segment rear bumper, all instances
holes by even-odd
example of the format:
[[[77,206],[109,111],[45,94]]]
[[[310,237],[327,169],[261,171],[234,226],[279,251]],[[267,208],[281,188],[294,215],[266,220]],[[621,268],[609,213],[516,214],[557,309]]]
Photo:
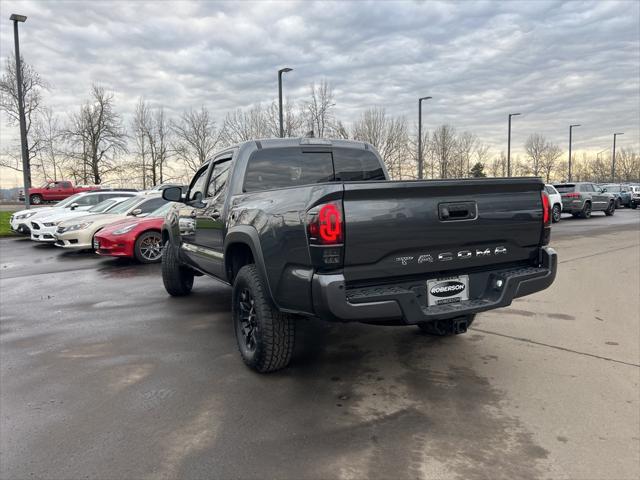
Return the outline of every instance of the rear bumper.
[[[343,274],[329,275],[315,274],[312,281],[312,293],[315,313],[320,317],[331,321],[381,323],[390,321],[408,324],[413,324],[451,318],[485,311],[510,305],[514,298],[525,296],[545,289],[553,283],[557,269],[557,254],[551,247],[542,247],[539,266],[504,269],[470,275],[470,290],[472,294],[470,300],[450,304],[427,306],[415,287],[408,288],[407,284],[388,285],[351,289],[347,289]],[[495,283],[502,279],[502,287],[498,288]]]

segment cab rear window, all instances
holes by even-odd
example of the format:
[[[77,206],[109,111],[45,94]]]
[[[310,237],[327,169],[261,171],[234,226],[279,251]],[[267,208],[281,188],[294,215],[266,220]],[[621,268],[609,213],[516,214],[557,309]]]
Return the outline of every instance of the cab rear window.
[[[575,188],[575,184],[568,184],[564,185],[560,184],[562,185],[554,185],[558,192],[561,193],[574,192]]]
[[[254,152],[249,160],[246,173],[243,191],[250,192],[337,181],[385,180],[384,171],[377,158],[372,152],[363,150],[339,148],[332,149],[332,152],[311,152],[305,151],[300,147],[265,149]]]

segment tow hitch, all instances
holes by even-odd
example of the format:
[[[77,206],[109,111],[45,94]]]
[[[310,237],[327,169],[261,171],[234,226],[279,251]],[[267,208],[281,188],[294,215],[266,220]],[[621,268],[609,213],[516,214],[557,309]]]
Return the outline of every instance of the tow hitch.
[[[453,320],[452,323],[452,329],[454,334],[462,334],[467,332],[468,324],[467,320],[465,319],[461,319],[463,320]]]

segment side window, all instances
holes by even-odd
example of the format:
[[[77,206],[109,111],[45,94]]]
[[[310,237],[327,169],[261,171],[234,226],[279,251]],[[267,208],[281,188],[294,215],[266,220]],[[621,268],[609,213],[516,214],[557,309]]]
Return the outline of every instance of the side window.
[[[229,173],[230,172],[231,160],[227,159],[214,164],[208,186],[207,193],[207,197],[217,197],[225,188]]]
[[[301,148],[283,148],[257,150],[251,155],[247,168],[244,185],[244,191],[249,192],[305,185],[333,181],[334,177],[332,157],[331,153],[317,152],[303,152]]]
[[[71,183],[69,182],[60,182],[60,184],[59,186],[64,189],[71,189],[72,187]]]
[[[77,203],[80,206],[84,206],[95,205],[101,201],[99,196],[97,195],[86,195],[84,196],[79,198],[73,203]]]
[[[143,214],[150,213],[168,202],[161,198],[155,198],[144,202],[136,207],[137,208],[141,209]]]
[[[199,193],[201,198],[204,198],[206,183],[205,185],[208,169],[210,165],[208,163],[199,169],[196,174],[193,178],[190,184],[189,191],[189,200],[194,200]]]
[[[371,151],[344,148],[334,149],[333,157],[335,169],[336,180],[345,181],[362,181],[385,180],[384,172],[379,160]]]

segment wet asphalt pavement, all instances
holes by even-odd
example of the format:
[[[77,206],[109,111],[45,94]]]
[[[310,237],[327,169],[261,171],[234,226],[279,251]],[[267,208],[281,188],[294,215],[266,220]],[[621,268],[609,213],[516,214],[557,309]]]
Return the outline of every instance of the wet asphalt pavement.
[[[190,478],[393,479],[446,478],[637,478],[640,474],[640,211],[621,210],[611,219],[598,214],[586,221],[569,218],[554,227],[552,244],[560,254],[559,276],[551,289],[517,301],[509,308],[480,315],[468,334],[446,339],[431,338],[410,327],[379,327],[353,324],[332,325],[317,321],[300,321],[296,354],[290,369],[270,375],[258,375],[244,367],[236,350],[229,309],[230,289],[207,278],[197,278],[193,296],[171,299],[163,289],[158,266],[144,266],[83,253],[68,253],[24,239],[0,239],[0,478],[103,479]]]

